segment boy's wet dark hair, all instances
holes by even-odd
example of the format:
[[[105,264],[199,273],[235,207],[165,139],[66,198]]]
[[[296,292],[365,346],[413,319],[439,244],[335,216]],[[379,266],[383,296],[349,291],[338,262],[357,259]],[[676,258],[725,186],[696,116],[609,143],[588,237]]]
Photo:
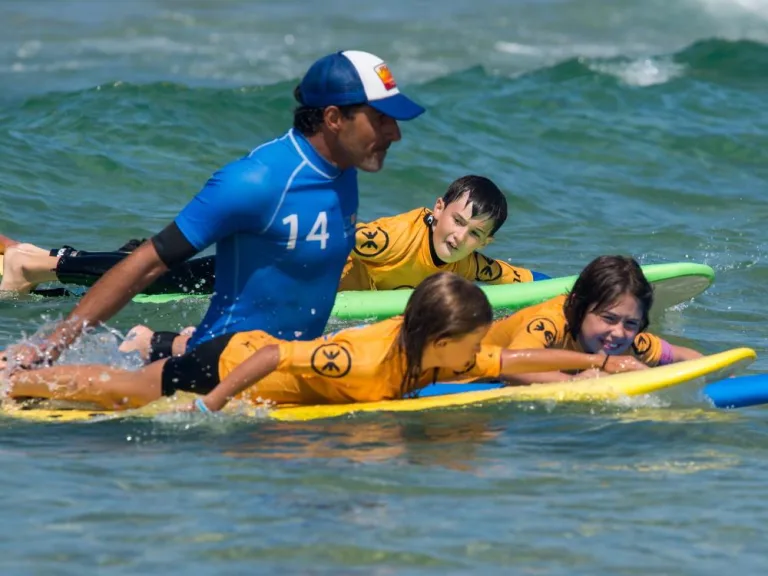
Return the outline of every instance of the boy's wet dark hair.
[[[459,178],[450,184],[442,199],[446,206],[456,201],[468,192],[467,202],[472,202],[472,217],[486,216],[493,221],[494,225],[489,235],[492,236],[497,232],[507,219],[507,202],[504,193],[490,179],[480,176],[469,175]]]

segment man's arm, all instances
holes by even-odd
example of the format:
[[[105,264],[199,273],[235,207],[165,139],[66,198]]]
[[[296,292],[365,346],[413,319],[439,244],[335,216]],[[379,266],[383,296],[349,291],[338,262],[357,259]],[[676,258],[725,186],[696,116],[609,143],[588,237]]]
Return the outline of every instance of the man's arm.
[[[105,273],[86,294],[64,321],[60,323],[41,345],[40,349],[28,347],[19,350],[15,353],[16,361],[20,366],[28,366],[40,362],[42,354],[53,360],[77,338],[85,328],[107,321],[128,304],[135,295],[151,284],[171,267],[186,260],[197,253],[197,249],[189,242],[174,222],[150,240],[139,247],[123,260]]]
[[[149,241],[142,245],[122,261],[105,273],[84,296],[69,315],[54,331],[48,339],[50,344],[58,348],[65,348],[77,338],[85,327],[92,326],[109,319],[122,309],[137,294],[169,269],[158,254],[153,242]]]
[[[169,269],[183,262],[223,238],[246,228],[262,230],[274,215],[280,195],[275,193],[274,183],[269,179],[269,168],[261,164],[234,162],[213,175],[202,189],[167,227],[133,252],[96,282],[67,318],[55,328],[53,332],[42,344],[40,349],[30,346],[19,346],[12,353],[18,365],[24,367],[41,362],[43,355],[52,360],[81,334],[84,327],[106,321],[117,313],[136,295]]]

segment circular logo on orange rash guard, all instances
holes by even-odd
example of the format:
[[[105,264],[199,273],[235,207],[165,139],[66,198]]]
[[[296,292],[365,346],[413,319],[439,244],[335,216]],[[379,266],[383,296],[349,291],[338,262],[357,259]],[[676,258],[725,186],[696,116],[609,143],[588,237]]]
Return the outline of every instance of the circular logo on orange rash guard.
[[[526,329],[529,334],[536,335],[542,335],[547,346],[551,346],[556,340],[558,336],[558,330],[554,323],[549,318],[538,317],[540,318],[534,318],[528,325]]]
[[[311,366],[314,371],[321,376],[329,378],[340,378],[348,374],[351,368],[351,357],[349,351],[341,345],[334,343],[328,343],[317,347],[313,353],[311,359]]]
[[[634,340],[632,346],[633,350],[636,355],[641,356],[645,354],[650,350],[651,346],[651,342],[649,338],[643,334],[639,334]]]
[[[502,275],[502,270],[499,262],[484,255],[476,252],[475,255],[477,266],[476,281],[485,282],[490,282],[499,279]]]
[[[372,257],[380,254],[389,246],[389,236],[384,230],[377,226],[371,227],[364,225],[356,228],[356,241],[354,251],[364,257]]]

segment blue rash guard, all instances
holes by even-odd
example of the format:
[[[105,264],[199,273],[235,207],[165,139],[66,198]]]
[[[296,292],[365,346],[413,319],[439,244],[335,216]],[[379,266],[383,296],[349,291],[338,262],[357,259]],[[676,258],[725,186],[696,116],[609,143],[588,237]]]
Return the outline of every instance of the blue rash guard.
[[[322,158],[300,133],[292,129],[282,137],[258,147],[247,156],[224,167],[212,176],[201,191],[177,216],[175,224],[193,247],[200,251],[215,243],[217,250],[214,293],[207,312],[188,345],[188,350],[214,337],[235,332],[262,330],[278,338],[307,340],[321,336],[333,307],[342,271],[348,255],[355,243],[355,224],[358,205],[357,173],[355,169],[341,171]]]

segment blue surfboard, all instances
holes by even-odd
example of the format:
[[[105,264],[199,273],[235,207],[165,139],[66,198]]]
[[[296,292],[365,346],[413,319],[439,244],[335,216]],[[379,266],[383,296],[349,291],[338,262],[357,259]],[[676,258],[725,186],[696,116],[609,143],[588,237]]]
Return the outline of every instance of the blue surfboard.
[[[444,395],[483,390],[495,389],[503,387],[503,383],[497,382],[473,383],[456,383],[438,382],[427,386],[419,390],[412,393],[409,397],[423,397]]]
[[[717,408],[740,408],[768,403],[768,374],[760,374],[729,378],[709,384],[703,390],[704,395],[708,397]]]

